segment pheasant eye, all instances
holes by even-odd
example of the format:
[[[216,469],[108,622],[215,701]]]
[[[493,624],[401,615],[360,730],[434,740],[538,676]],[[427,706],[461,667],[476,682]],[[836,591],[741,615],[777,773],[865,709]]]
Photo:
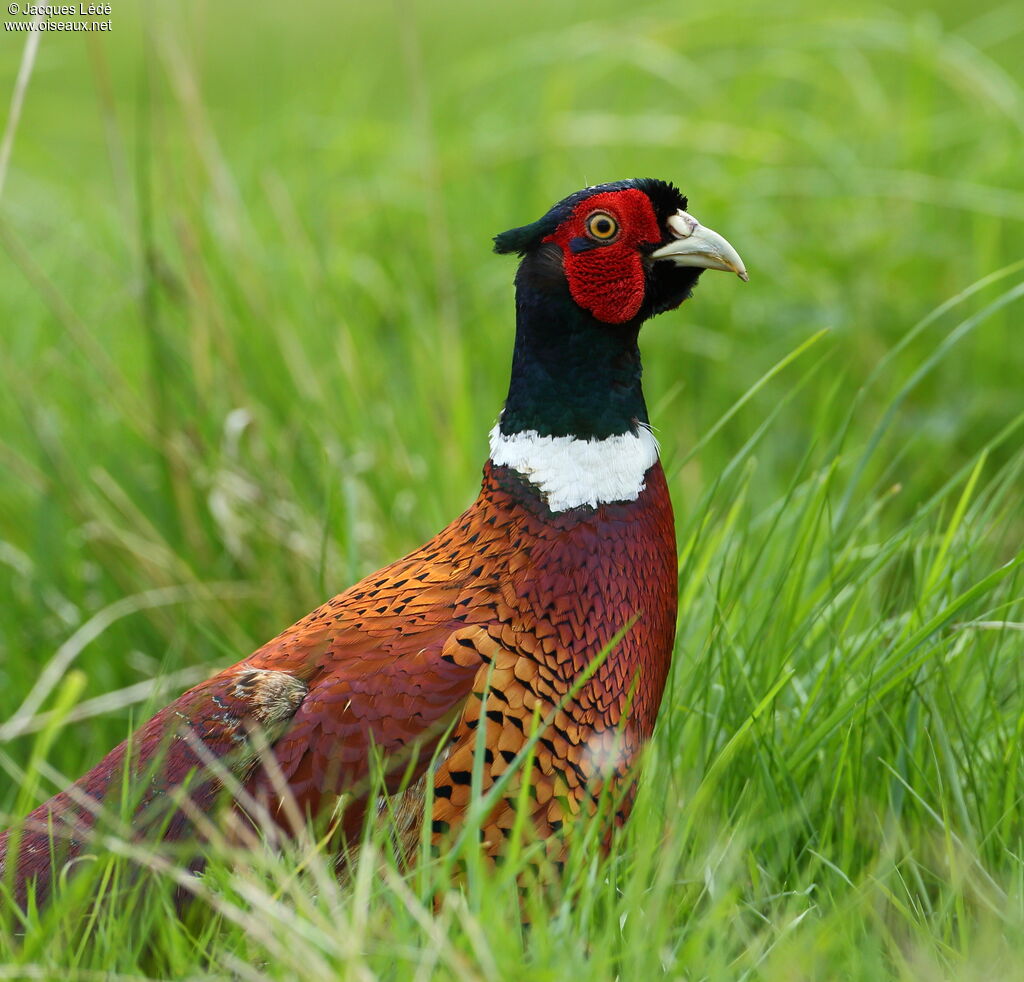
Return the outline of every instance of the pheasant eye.
[[[613,239],[617,236],[619,229],[618,224],[614,217],[606,212],[600,211],[591,214],[586,221],[586,229],[589,236],[597,241],[608,241]]]

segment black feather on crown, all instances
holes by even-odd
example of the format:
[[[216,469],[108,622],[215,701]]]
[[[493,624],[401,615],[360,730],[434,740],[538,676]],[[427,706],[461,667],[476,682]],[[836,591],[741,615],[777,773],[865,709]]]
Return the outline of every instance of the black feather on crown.
[[[651,178],[635,178],[588,187],[576,192],[557,203],[543,217],[531,224],[511,229],[494,237],[494,251],[499,254],[514,253],[521,255],[540,245],[544,238],[552,234],[563,221],[568,218],[579,203],[596,194],[635,188],[648,195],[659,221],[663,223],[671,214],[687,208],[687,198],[671,183]]]

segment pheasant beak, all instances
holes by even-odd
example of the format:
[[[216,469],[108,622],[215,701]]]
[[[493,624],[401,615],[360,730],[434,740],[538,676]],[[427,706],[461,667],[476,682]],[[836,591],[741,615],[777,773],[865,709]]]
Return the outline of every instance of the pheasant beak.
[[[716,232],[702,225],[685,211],[680,210],[666,220],[674,239],[648,255],[651,260],[670,260],[678,266],[694,267],[734,272],[745,282],[749,278],[740,256],[727,240]]]

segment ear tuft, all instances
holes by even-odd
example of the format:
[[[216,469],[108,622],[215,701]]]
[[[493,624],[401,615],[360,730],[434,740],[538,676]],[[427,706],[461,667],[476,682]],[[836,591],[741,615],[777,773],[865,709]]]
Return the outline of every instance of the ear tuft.
[[[531,249],[539,245],[545,236],[549,234],[553,229],[549,227],[550,223],[542,219],[529,225],[514,228],[494,236],[494,251],[499,254],[517,253],[521,256]]]

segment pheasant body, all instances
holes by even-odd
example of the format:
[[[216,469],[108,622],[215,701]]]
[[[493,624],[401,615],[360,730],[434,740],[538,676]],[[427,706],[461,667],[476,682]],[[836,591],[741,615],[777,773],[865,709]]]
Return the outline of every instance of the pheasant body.
[[[351,799],[342,818],[346,834],[358,834],[370,802],[371,757],[378,752],[386,763],[385,792],[394,796],[406,846],[418,841],[423,813],[419,788],[432,783],[431,831],[436,843],[458,830],[476,790],[487,791],[511,766],[517,769],[481,824],[483,850],[498,856],[525,799],[527,826],[561,856],[560,831],[576,814],[594,811],[607,791],[613,825],[625,822],[632,804],[636,755],[651,736],[669,670],[676,618],[676,547],[671,503],[642,395],[637,337],[641,321],[686,299],[702,268],[744,269],[730,245],[685,214],[685,200],[670,184],[634,180],[588,189],[562,201],[538,222],[497,237],[497,251],[518,251],[516,344],[508,399],[492,438],[480,494],[469,509],[426,544],[328,601],[242,661],[185,693],[66,792],[35,809],[20,829],[17,863],[4,874],[9,834],[0,835],[0,881],[11,876],[22,901],[30,882],[44,899],[54,870],[81,852],[101,808],[117,810],[118,788],[136,783],[134,832],[180,838],[195,835],[192,810],[175,802],[173,793],[194,770],[188,793],[199,811],[209,811],[222,783],[212,757],[246,788],[237,809],[259,801],[274,815],[319,813],[344,793]],[[270,744],[271,766],[259,758],[261,739]]]

